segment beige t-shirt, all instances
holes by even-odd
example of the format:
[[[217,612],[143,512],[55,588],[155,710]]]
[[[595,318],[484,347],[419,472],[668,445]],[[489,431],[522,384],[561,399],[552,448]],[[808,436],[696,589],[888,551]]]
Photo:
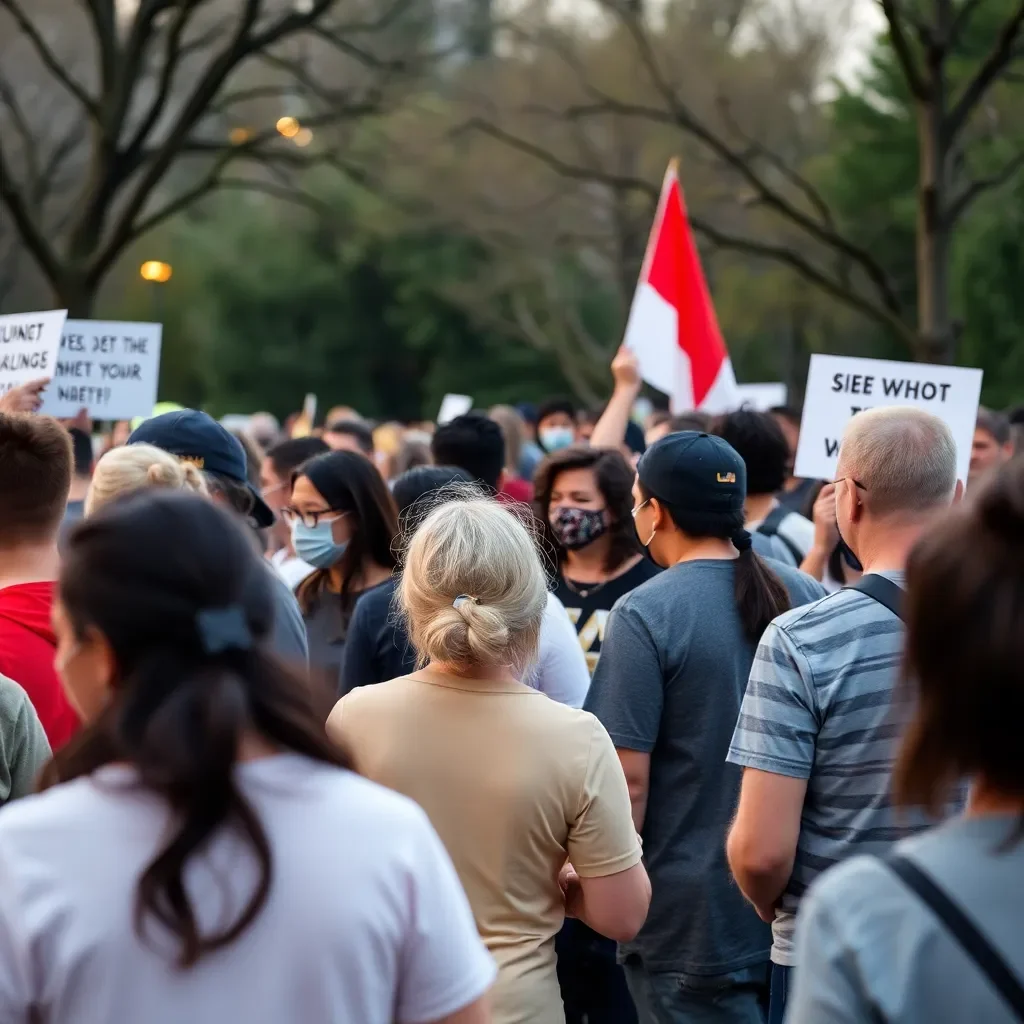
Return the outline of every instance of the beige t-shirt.
[[[348,746],[361,773],[416,800],[423,807],[448,850],[470,901],[481,936],[500,968],[493,996],[494,1024],[564,1024],[553,941],[564,920],[564,902],[556,879],[567,857],[581,877],[601,877],[624,871],[641,861],[641,846],[632,823],[627,785],[612,743],[602,724],[589,713],[566,707],[523,684],[480,682],[429,671],[354,690],[337,704],[328,721],[328,732]]]

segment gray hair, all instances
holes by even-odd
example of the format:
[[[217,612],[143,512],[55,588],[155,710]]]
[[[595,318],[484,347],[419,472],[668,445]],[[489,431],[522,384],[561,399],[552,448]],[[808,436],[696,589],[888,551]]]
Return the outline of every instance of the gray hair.
[[[941,419],[920,409],[909,407],[884,407],[866,410],[854,416],[846,427],[840,448],[838,476],[853,478],[866,489],[866,506],[875,515],[918,514],[949,504],[953,499],[957,482],[957,449],[949,428]]]

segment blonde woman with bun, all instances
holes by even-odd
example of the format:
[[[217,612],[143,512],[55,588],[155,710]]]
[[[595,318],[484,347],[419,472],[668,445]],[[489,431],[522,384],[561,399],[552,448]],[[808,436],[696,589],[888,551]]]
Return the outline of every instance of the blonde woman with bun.
[[[111,449],[97,463],[85,501],[84,512],[86,516],[92,515],[100,508],[123,495],[150,487],[190,491],[206,496],[208,492],[202,473],[195,465],[185,462],[162,450],[147,444],[134,444]]]
[[[591,714],[564,706],[518,680],[536,655],[547,595],[545,577],[530,533],[511,511],[486,498],[441,504],[426,516],[410,541],[397,597],[421,666],[409,676],[352,691],[337,704],[327,724],[329,734],[352,750],[361,773],[414,799],[427,813],[450,853],[474,912],[478,929],[500,969],[493,997],[494,1024],[564,1024],[564,1015],[556,973],[555,938],[568,914],[618,942],[632,939],[645,921],[651,892],[632,820],[628,790],[613,744],[603,726]]]

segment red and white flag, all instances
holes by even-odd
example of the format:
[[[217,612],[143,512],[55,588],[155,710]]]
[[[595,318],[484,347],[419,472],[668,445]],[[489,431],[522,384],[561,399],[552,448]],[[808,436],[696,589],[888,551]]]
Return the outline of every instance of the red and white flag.
[[[668,168],[626,329],[623,343],[637,355],[643,381],[669,395],[674,412],[698,409],[714,413],[729,411],[742,405],[739,392],[702,269],[686,211],[675,160]]]

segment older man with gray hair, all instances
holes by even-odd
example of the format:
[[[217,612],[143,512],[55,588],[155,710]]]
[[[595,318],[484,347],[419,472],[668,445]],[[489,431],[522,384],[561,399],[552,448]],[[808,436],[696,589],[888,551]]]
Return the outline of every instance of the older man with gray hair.
[[[764,920],[773,924],[770,1024],[783,1021],[789,971],[793,966],[793,931],[802,894],[823,870],[856,853],[880,853],[901,838],[934,824],[923,815],[897,814],[890,807],[889,790],[897,737],[910,712],[898,680],[904,630],[899,611],[903,571],[911,548],[933,517],[959,498],[963,488],[956,475],[957,449],[947,426],[936,417],[914,408],[884,408],[861,412],[850,421],[841,444],[835,489],[839,533],[865,566],[860,583],[778,617],[765,632],[756,656],[727,760],[744,768],[739,807],[728,840],[728,857],[736,882]]]

